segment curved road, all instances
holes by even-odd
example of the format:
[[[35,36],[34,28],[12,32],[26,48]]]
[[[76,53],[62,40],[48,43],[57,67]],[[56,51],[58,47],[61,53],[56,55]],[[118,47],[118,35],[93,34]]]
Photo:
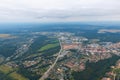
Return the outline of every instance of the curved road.
[[[50,67],[43,75],[39,80],[45,80],[49,75],[51,70],[53,69],[57,62],[61,54],[62,50],[62,45],[59,39],[60,46],[61,48],[55,61]]]

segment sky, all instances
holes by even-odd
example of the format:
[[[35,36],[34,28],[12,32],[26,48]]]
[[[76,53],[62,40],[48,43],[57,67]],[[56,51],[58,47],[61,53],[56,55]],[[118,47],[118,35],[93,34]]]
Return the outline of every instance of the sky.
[[[51,22],[60,21],[64,22],[65,21],[120,21],[120,0],[0,0],[0,22],[45,22]]]

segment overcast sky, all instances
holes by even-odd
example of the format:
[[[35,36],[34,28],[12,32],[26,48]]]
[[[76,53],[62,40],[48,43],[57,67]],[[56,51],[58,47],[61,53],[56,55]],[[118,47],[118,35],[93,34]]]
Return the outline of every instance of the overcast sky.
[[[0,0],[0,22],[36,22],[53,21],[120,21],[120,0]]]

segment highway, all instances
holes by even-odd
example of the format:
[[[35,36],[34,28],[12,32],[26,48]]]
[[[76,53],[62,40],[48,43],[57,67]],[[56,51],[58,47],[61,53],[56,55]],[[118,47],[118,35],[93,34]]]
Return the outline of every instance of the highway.
[[[61,48],[55,61],[50,67],[43,75],[39,80],[44,80],[49,76],[50,72],[54,67],[59,59],[60,56],[62,52],[62,45],[59,39],[60,46]]]

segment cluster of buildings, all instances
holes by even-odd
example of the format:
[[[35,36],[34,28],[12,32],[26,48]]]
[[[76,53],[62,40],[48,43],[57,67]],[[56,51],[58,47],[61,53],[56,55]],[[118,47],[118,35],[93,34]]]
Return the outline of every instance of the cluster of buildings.
[[[13,68],[17,68],[19,66],[14,62],[7,62],[9,63],[5,64]]]
[[[65,50],[73,49],[77,49],[82,45],[80,44],[84,41],[88,41],[88,39],[84,37],[73,36],[73,34],[69,33],[61,33],[57,36],[59,37],[59,41],[60,39],[62,43],[62,48]]]
[[[61,34],[57,34],[59,35],[57,36],[62,43],[62,47],[64,51],[69,51],[70,49],[74,49],[81,53],[82,54],[89,56],[89,55],[91,56],[87,59],[91,62],[96,62],[100,60],[106,59],[110,57],[111,57],[111,56],[110,52],[111,53],[119,55],[120,53],[120,42],[116,43],[108,42],[103,42],[97,41],[97,42],[95,41],[93,42],[84,37],[82,37],[74,36],[73,34],[69,33],[59,33]],[[81,61],[81,60],[78,62],[72,61],[72,58],[70,61],[66,62],[64,66],[65,66],[75,71],[80,71],[85,69],[85,63],[85,59],[83,59],[84,61]],[[103,80],[111,80],[108,78],[103,78]],[[86,44],[83,43],[86,42]],[[67,55],[66,52],[65,55]]]
[[[80,50],[85,53],[89,53],[93,54],[98,53],[106,53],[110,51],[108,50],[106,50],[103,46],[102,48],[99,44],[93,43],[94,44],[89,44],[82,48]]]
[[[67,67],[71,69],[72,70],[77,71],[81,71],[85,69],[85,64],[81,62],[79,63],[75,62],[77,63],[73,62],[68,62],[64,65]]]
[[[109,53],[113,53],[119,55],[120,53],[120,42],[116,43],[108,42],[97,42],[93,43],[92,41],[90,44],[90,39],[89,41],[87,38],[83,37],[79,37],[72,35],[74,34],[68,33],[62,33],[58,35],[58,36],[62,43],[62,47],[64,50],[77,49],[81,51],[83,53],[88,55],[89,54],[94,54],[92,55],[97,54],[103,53],[104,54]],[[82,42],[89,42],[89,43],[85,44]]]
[[[30,60],[32,61],[27,61],[23,62],[24,67],[30,67],[40,62],[38,61]]]

